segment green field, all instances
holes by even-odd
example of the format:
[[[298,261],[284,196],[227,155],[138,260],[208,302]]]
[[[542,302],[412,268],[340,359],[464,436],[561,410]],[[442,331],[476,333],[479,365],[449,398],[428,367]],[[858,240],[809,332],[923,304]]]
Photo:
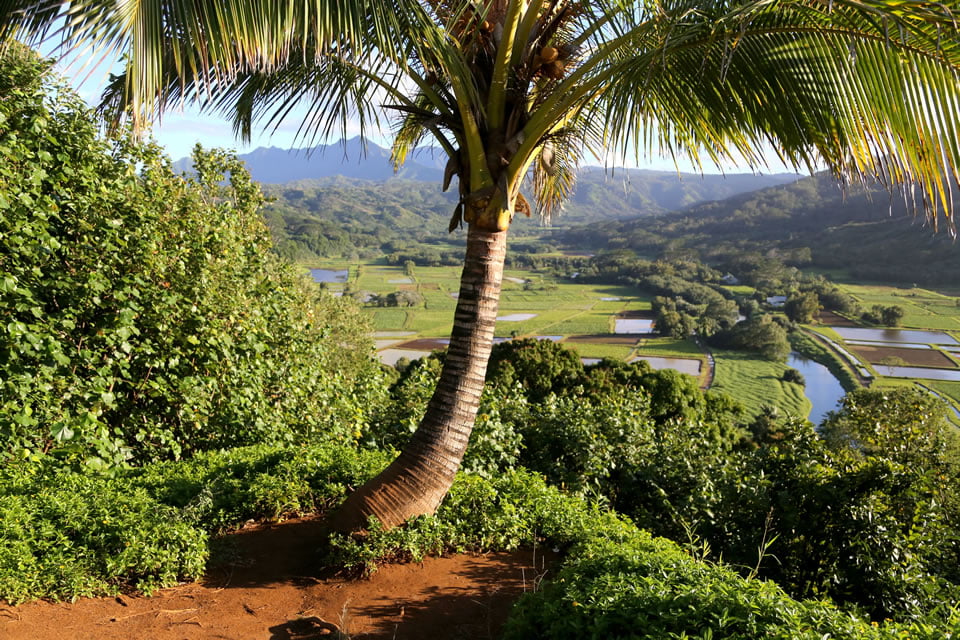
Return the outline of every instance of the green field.
[[[556,279],[544,273],[512,269],[506,271],[501,296],[499,317],[495,332],[498,337],[608,335],[613,333],[615,317],[622,312],[650,310],[651,298],[630,287],[593,284]],[[423,304],[408,308],[365,307],[378,331],[412,331],[410,338],[441,338],[449,336],[459,283],[460,267],[414,267],[410,276],[403,267],[372,263],[348,263],[341,261],[309,265],[318,268],[350,270],[348,290],[385,295],[398,290],[416,290],[423,298]],[[738,399],[755,415],[763,404],[775,404],[782,412],[807,416],[811,405],[798,386],[779,380],[787,365],[768,362],[740,352],[722,351],[717,353],[713,387]],[[842,285],[866,310],[875,305],[898,305],[904,308],[903,328],[955,331],[960,335],[960,307],[956,298],[924,289],[853,285]],[[583,358],[613,358],[625,360],[638,355],[691,357],[703,360],[701,384],[709,379],[704,352],[693,341],[645,337],[638,346],[595,342],[565,342]],[[960,407],[960,383],[926,381],[927,385]],[[878,387],[912,385],[910,380],[879,377],[872,383]],[[814,328],[842,344],[840,337],[825,327]],[[510,322],[509,317],[516,314],[534,314],[529,318]],[[746,291],[748,287],[726,287],[731,290]],[[342,289],[343,285],[332,284],[331,289]],[[868,363],[862,365],[875,372]]]
[[[901,306],[905,312],[902,323],[905,328],[960,331],[960,307],[956,298],[932,291],[919,288],[903,289],[892,287],[857,285],[843,285],[842,289],[854,297],[863,307],[868,309],[874,305],[890,306],[895,305]]]
[[[763,405],[774,405],[783,413],[804,417],[810,413],[811,404],[804,394],[801,385],[785,382],[780,379],[787,368],[786,364],[760,359],[748,353],[737,351],[714,350],[716,370],[712,388],[728,394],[743,403],[750,415],[757,415]]]

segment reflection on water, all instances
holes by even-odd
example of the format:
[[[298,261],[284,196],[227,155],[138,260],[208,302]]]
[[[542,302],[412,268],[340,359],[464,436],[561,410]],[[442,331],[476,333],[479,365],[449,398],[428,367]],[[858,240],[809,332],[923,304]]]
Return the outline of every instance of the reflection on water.
[[[836,409],[845,392],[839,382],[826,366],[808,359],[796,353],[790,353],[787,365],[799,371],[804,377],[806,383],[804,391],[806,396],[813,405],[808,419],[815,424],[820,424],[828,412]]]
[[[516,322],[520,322],[532,319],[538,316],[537,314],[529,313],[516,313],[497,317],[497,321]]]
[[[831,327],[835,332],[845,339],[871,341],[887,343],[926,343],[955,345],[960,343],[947,333],[934,331],[887,329],[879,329],[844,327]]]
[[[655,321],[651,319],[621,318],[616,318],[614,334],[649,334],[653,333],[653,326]]]
[[[311,269],[310,274],[314,281],[320,283],[343,283],[347,282],[348,276],[348,270]]]
[[[927,379],[947,381],[960,381],[960,370],[954,369],[939,369],[920,367],[898,366],[874,365],[875,370],[882,375],[893,377]]]

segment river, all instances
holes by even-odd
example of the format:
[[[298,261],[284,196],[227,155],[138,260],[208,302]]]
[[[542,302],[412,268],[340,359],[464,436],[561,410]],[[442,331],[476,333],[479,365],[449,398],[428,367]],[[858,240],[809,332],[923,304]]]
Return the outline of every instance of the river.
[[[791,352],[787,364],[801,373],[806,381],[805,394],[812,404],[811,412],[808,418],[813,424],[819,425],[829,412],[838,408],[838,403],[845,393],[839,382],[826,366],[804,357],[796,352]]]

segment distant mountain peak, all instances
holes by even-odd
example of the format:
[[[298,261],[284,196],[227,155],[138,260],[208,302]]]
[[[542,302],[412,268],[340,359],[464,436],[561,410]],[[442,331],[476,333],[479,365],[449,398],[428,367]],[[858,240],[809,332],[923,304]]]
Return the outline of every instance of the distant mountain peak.
[[[261,183],[280,184],[301,180],[328,178],[336,176],[380,182],[396,177],[438,183],[442,178],[442,167],[437,167],[432,158],[426,157],[423,162],[418,161],[419,154],[413,156],[395,174],[390,158],[390,151],[368,140],[355,136],[344,141],[318,145],[310,148],[286,149],[275,147],[259,147],[238,156],[246,165],[254,179]],[[174,167],[181,171],[188,171],[193,167],[190,158],[182,158],[174,163]]]

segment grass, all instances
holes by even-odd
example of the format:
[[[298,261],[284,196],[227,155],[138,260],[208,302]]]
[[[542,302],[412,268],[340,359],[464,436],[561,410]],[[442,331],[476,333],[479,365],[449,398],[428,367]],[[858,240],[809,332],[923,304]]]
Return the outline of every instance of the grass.
[[[947,397],[956,405],[960,406],[960,382],[944,381],[924,381],[924,385],[929,387]]]
[[[737,351],[714,350],[715,374],[713,388],[723,392],[741,402],[746,408],[749,415],[758,415],[763,405],[773,405],[779,408],[781,412],[805,417],[809,415],[812,405],[803,392],[803,388],[797,384],[785,382],[780,379],[788,366],[783,363],[760,359],[756,355]]]
[[[407,318],[407,312],[402,310],[394,309],[378,310],[373,313],[374,328],[379,331],[398,330],[404,330]]]
[[[890,306],[895,305],[901,306],[905,312],[902,322],[904,327],[919,329],[952,330],[960,330],[960,309],[957,305],[957,299],[937,292],[919,288],[906,289],[893,287],[864,285],[843,285],[843,289],[856,298],[863,307],[868,309],[874,305]]]
[[[592,343],[564,343],[565,347],[572,349],[578,353],[581,357],[592,358],[610,358],[624,360],[629,356],[632,350],[632,346],[624,345],[596,344]]]
[[[637,350],[639,354],[655,356],[672,357],[687,357],[702,358],[704,354],[700,347],[691,340],[687,339],[680,340],[672,338],[647,338],[642,340]]]

